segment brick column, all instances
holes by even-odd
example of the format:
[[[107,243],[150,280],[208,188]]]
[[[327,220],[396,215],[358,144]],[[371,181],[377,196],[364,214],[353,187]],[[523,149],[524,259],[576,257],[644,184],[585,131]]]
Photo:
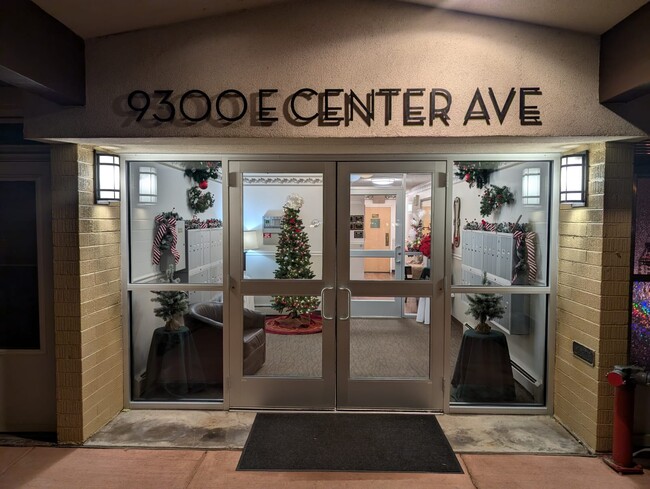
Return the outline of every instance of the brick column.
[[[587,207],[560,206],[555,383],[555,416],[591,449],[598,451],[611,450],[613,391],[605,380],[605,375],[613,365],[627,362],[627,346],[632,208],[633,145],[618,143],[601,143],[574,150],[589,150],[589,182]],[[572,355],[573,340],[595,350],[595,367],[591,366]]]
[[[56,363],[57,367],[57,430],[59,443],[81,443],[109,421],[123,406],[123,360],[121,306],[120,205],[95,205],[93,193],[93,148],[67,144],[52,146],[53,225]]]

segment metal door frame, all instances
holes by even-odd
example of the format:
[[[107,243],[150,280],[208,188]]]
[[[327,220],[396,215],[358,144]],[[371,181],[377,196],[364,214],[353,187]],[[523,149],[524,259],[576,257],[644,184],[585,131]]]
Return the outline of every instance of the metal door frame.
[[[350,250],[349,231],[350,172],[377,172],[377,162],[368,162],[230,160],[229,164],[230,254],[229,298],[230,350],[229,405],[235,408],[280,409],[376,409],[443,410],[443,364],[445,337],[444,269],[445,265],[444,245],[446,237],[444,232],[436,234],[432,244],[433,250],[432,281],[349,281]],[[323,174],[323,255],[322,278],[312,280],[264,280],[243,278],[242,248],[243,218],[243,173],[312,173]],[[347,292],[351,288],[363,295],[382,297],[428,297],[436,314],[431,322],[429,366],[429,379],[348,379],[349,365],[349,320],[343,311],[349,307]],[[275,295],[279,293],[295,295],[320,295],[323,301],[322,378],[243,376],[243,311],[244,297],[254,295]],[[382,170],[398,173],[432,173],[432,192],[437,211],[433,211],[432,220],[437,219],[444,224],[446,211],[446,184],[440,176],[446,174],[446,162],[382,161]]]
[[[334,409],[336,402],[335,367],[336,361],[335,322],[332,313],[335,309],[334,286],[336,282],[335,251],[335,239],[326,239],[327,235],[335,237],[336,181],[335,163],[331,161],[298,161],[230,160],[228,182],[230,189],[230,256],[229,297],[230,301],[229,314],[230,375],[229,379],[230,405],[239,408],[289,408]],[[305,280],[260,280],[243,278],[243,249],[242,245],[243,219],[243,173],[283,173],[292,174],[321,173],[323,178],[323,255],[321,279]],[[275,295],[279,294],[320,296],[325,304],[321,304],[323,320],[322,341],[322,378],[294,377],[263,377],[243,375],[243,306],[244,296],[265,295]]]
[[[417,410],[443,410],[443,388],[445,341],[445,244],[447,240],[445,231],[447,194],[446,183],[447,164],[446,160],[432,161],[405,161],[395,160],[390,162],[382,161],[381,173],[431,173],[432,195],[432,221],[440,224],[431,228],[443,230],[432,236],[431,280],[415,281],[369,281],[349,280],[350,254],[348,224],[350,212],[350,173],[376,173],[378,169],[377,161],[339,161],[337,167],[337,190],[339,197],[337,201],[337,306],[337,349],[338,354],[337,369],[337,409],[394,409]],[[412,297],[429,298],[431,302],[431,319],[429,341],[429,379],[349,379],[350,365],[350,297],[355,294],[372,297]]]

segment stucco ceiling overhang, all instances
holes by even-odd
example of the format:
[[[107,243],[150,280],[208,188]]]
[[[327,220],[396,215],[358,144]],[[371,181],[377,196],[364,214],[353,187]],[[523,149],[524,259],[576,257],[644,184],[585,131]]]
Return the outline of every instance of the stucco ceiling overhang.
[[[272,4],[328,0],[129,0],[92,1],[84,0],[32,0],[40,7],[80,36],[86,39],[224,14],[237,11],[261,8]],[[416,0],[375,0],[384,2],[397,1],[537,24],[596,35],[600,35],[645,4],[646,0]]]
[[[631,138],[592,136],[581,137],[494,137],[438,138],[306,138],[297,139],[277,138],[272,139],[262,138],[129,138],[125,139],[103,138],[58,138],[45,140],[46,144],[54,141],[91,146],[120,154],[132,155],[143,154],[171,155],[178,154],[215,155],[230,155],[260,153],[271,155],[360,155],[367,157],[375,154],[379,157],[416,155],[477,154],[499,154],[503,153],[524,155],[529,154],[550,156],[568,152],[584,144],[609,141],[637,141],[642,138]]]

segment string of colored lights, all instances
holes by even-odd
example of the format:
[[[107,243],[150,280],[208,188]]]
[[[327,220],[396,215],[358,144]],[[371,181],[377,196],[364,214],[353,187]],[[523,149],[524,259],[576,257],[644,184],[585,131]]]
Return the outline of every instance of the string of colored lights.
[[[650,367],[650,282],[634,282],[633,285],[631,334],[630,343],[630,355],[632,363],[646,367]]]

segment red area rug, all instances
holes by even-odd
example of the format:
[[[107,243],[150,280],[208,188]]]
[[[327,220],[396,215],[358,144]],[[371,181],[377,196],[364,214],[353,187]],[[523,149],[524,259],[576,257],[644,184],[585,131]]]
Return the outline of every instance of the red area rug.
[[[313,314],[309,316],[309,323],[304,325],[296,326],[286,324],[286,320],[289,316],[277,316],[267,317],[265,321],[265,331],[270,334],[292,335],[313,334],[322,333],[322,317],[319,315]]]

